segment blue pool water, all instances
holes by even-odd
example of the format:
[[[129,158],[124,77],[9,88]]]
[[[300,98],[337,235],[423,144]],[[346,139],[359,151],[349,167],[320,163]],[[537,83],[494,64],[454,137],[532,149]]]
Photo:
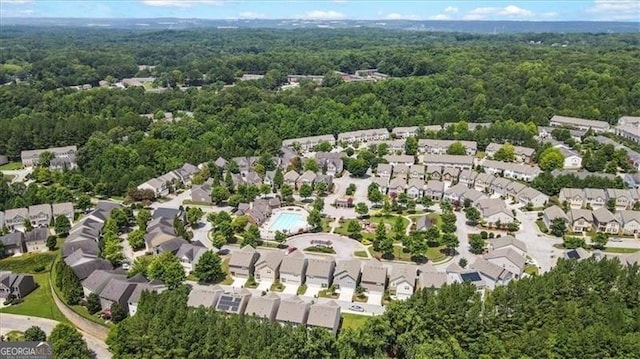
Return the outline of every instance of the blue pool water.
[[[272,224],[269,228],[270,231],[285,231],[290,232],[306,226],[307,222],[302,214],[298,213],[284,212],[279,212],[277,216]]]

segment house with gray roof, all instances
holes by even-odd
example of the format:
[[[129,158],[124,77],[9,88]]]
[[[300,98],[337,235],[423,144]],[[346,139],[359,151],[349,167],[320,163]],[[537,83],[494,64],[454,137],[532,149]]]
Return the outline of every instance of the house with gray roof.
[[[509,271],[502,267],[490,262],[483,258],[477,258],[472,265],[471,268],[479,273],[486,284],[487,283],[491,289],[497,285],[502,285],[506,284],[513,278],[513,274]]]
[[[67,217],[70,223],[74,223],[74,218],[75,212],[73,203],[69,202],[63,203],[55,203],[51,205],[52,213],[52,218],[54,219],[61,215]]]
[[[478,173],[474,171],[469,169],[465,169],[460,172],[458,178],[458,183],[462,183],[466,185],[470,188],[474,186],[475,180],[478,174]]]
[[[307,325],[310,326],[320,327],[329,329],[336,336],[339,327],[341,316],[341,308],[335,301],[331,300],[324,303],[318,303],[311,306],[308,314]]]
[[[342,158],[345,154],[341,153],[325,152],[317,152],[315,157],[319,168],[327,175],[331,176],[335,176],[341,174],[344,168],[344,163]]]
[[[561,203],[566,201],[571,208],[581,208],[586,205],[586,196],[583,189],[577,188],[562,188],[559,193],[558,199]]]
[[[197,203],[212,204],[211,195],[212,189],[211,185],[205,183],[201,185],[193,185],[191,192],[191,200]]]
[[[21,151],[21,160],[24,167],[29,167],[37,165],[39,161],[41,153],[48,152],[53,155],[53,159],[57,159],[66,160],[70,164],[68,168],[72,168],[75,167],[75,156],[77,152],[77,146],[67,146],[63,147],[54,147],[45,149],[29,150]]]
[[[163,197],[169,194],[169,189],[168,182],[162,180],[158,178],[153,178],[137,186],[137,189],[142,190],[148,190],[153,192],[155,197]]]
[[[569,231],[574,232],[583,232],[591,230],[593,226],[593,216],[591,210],[581,209],[570,209],[568,212],[568,227]]]
[[[386,287],[387,281],[387,268],[383,264],[378,261],[370,260],[363,266],[362,270],[362,274],[360,284],[363,288],[367,289],[368,292],[373,293],[383,293]]]
[[[284,324],[299,325],[306,325],[310,309],[310,304],[304,301],[296,295],[289,298],[281,300],[275,319],[277,321]]]
[[[410,178],[407,185],[407,189],[406,192],[408,197],[413,199],[420,198],[422,197],[424,193],[424,189],[425,185],[424,180],[417,178]]]
[[[417,134],[418,126],[410,126],[408,127],[396,127],[392,129],[391,134],[392,132],[393,137],[405,139],[409,137],[415,137]]]
[[[297,181],[300,176],[296,171],[292,170],[286,172],[283,177],[284,177],[284,183],[287,184],[294,186],[295,186]]]
[[[260,256],[260,254],[252,247],[247,245],[240,250],[232,252],[231,257],[229,261],[229,272],[232,276],[242,278],[247,278],[254,275],[255,264]]]
[[[405,179],[406,180],[408,176],[410,169],[408,165],[400,163],[393,166],[393,176],[391,177],[396,177]]]
[[[199,173],[200,171],[198,167],[189,163],[185,163],[182,167],[179,168],[174,171],[180,178],[181,182],[186,185],[190,185],[192,180],[193,176]]]
[[[419,268],[420,273],[417,279],[417,289],[439,289],[446,284],[448,280],[447,273],[438,271],[430,265],[424,265]]]
[[[242,289],[238,291],[226,292],[222,293],[219,297],[215,307],[216,311],[222,312],[230,314],[244,314],[246,308],[248,303],[251,296],[251,292],[246,289]]]
[[[451,167],[445,166],[442,171],[442,180],[449,183],[453,182],[457,183],[458,181],[458,177],[461,171],[460,168],[455,167]]]
[[[10,230],[14,230],[20,228],[24,228],[25,220],[30,220],[27,208],[17,208],[15,209],[9,209],[5,211],[4,215],[5,222],[5,226]]]
[[[631,194],[630,191],[625,189],[607,188],[606,190],[607,198],[608,200],[615,199],[615,210],[621,210],[632,209],[636,201]]]
[[[462,195],[466,192],[470,190],[469,189],[466,185],[459,183],[450,187],[444,192],[443,199],[449,201],[453,203],[459,203],[461,200]]]
[[[333,278],[333,284],[336,288],[341,289],[350,289],[355,291],[360,279],[361,263],[358,259],[350,259],[348,260],[344,260],[338,261],[335,270]]]
[[[263,180],[258,173],[252,170],[249,170],[246,174],[244,178],[244,179],[247,184],[254,185],[258,186],[263,183]]]
[[[376,172],[377,176],[382,177],[388,178],[392,176],[393,167],[391,164],[381,163],[377,166]]]
[[[493,194],[497,194],[501,196],[506,196],[507,192],[507,187],[513,182],[510,180],[505,178],[499,177],[497,177],[492,181],[490,186],[489,187],[489,191]]]
[[[474,156],[456,155],[448,155],[444,154],[436,155],[427,154],[423,156],[423,163],[427,166],[437,166],[454,167],[462,169],[472,169],[474,162]]]
[[[569,223],[569,218],[560,207],[554,205],[547,208],[543,211],[543,221],[546,227],[550,229],[554,220],[558,218],[562,219],[565,223]]]
[[[510,178],[529,182],[536,178],[542,172],[538,166],[498,161],[484,159],[479,165],[486,171],[484,172],[495,175],[500,175],[506,178]]]
[[[177,251],[175,255],[178,258],[186,273],[192,272],[196,267],[199,261],[201,256],[209,250],[201,242],[197,241],[190,242],[192,243],[186,242],[181,244]]]
[[[631,235],[635,234],[640,233],[640,211],[623,210],[625,211],[620,211],[616,212],[616,217],[618,218],[621,228],[623,234],[627,235]]]
[[[124,308],[128,308],[128,304],[127,302],[132,293],[135,288],[135,284],[121,279],[114,278],[110,280],[99,294],[101,306],[103,311],[108,311],[113,303],[117,303]]]
[[[410,297],[414,293],[416,286],[417,272],[417,268],[415,265],[403,264],[396,264],[394,263],[392,267],[390,276],[389,277],[389,289],[391,294],[396,296],[397,299],[404,300]]]
[[[0,300],[3,301],[12,295],[16,298],[22,299],[38,287],[37,286],[33,276],[28,274],[15,274],[8,271],[0,271]]]
[[[483,256],[486,260],[493,264],[503,268],[508,271],[511,272],[514,278],[519,278],[523,274],[525,266],[526,260],[524,256],[517,252],[513,249],[509,248],[504,248],[500,249],[491,251]]]
[[[610,129],[610,124],[604,121],[590,120],[578,118],[555,115],[550,119],[549,125],[555,127],[562,127],[575,128],[583,130],[591,129],[595,132],[599,133],[604,132],[608,132]]]
[[[536,189],[529,187],[527,187],[520,191],[517,196],[517,199],[521,204],[526,205],[530,203],[534,208],[541,208],[545,206],[549,199],[549,196],[541,192]]]
[[[620,222],[606,207],[602,207],[592,212],[593,216],[593,223],[597,231],[609,234],[618,234],[620,231]]]
[[[328,142],[333,146],[336,142],[334,135],[320,135],[318,136],[313,136],[298,138],[289,139],[283,140],[282,145],[284,147],[294,147],[296,144],[300,146],[300,148],[306,151],[312,150],[315,146],[320,144],[324,142]]]
[[[341,133],[338,134],[338,141],[345,142],[350,144],[356,142],[363,142],[384,140],[389,139],[390,135],[389,131],[385,128],[380,128],[378,129],[372,129],[352,131]]]
[[[428,197],[435,201],[440,201],[444,194],[444,186],[445,188],[444,182],[439,181],[435,180],[428,180],[424,187],[424,196]]]
[[[308,264],[306,274],[306,285],[311,286],[326,288],[332,284],[335,267],[335,261],[331,258],[317,258],[313,257],[308,259]]]
[[[284,256],[280,265],[280,282],[285,285],[298,286],[304,284],[306,278],[305,275],[308,263],[307,259],[301,251],[297,250],[289,253]]]
[[[506,207],[506,205],[503,200],[499,199],[481,199],[474,204],[475,206],[480,212],[484,223],[489,226],[497,226],[498,223],[502,224],[506,224],[514,221],[515,219],[512,211]]]
[[[584,191],[586,205],[590,206],[592,210],[593,209],[597,209],[606,205],[607,195],[604,189],[596,188],[585,188]]]
[[[371,180],[372,183],[377,185],[379,189],[382,194],[386,194],[388,189],[389,183],[389,177],[372,177]]]
[[[433,221],[428,217],[425,215],[423,215],[416,218],[414,230],[416,231],[425,232],[433,225]]]
[[[526,255],[527,251],[527,248],[525,243],[519,240],[512,236],[508,235],[503,236],[494,238],[489,240],[489,251],[504,249],[510,249],[514,250],[521,255]]]
[[[220,296],[220,295],[224,293],[224,289],[218,285],[216,285],[209,287],[199,286],[191,290],[188,297],[187,306],[196,308],[202,306],[206,308],[214,308]]]
[[[2,242],[6,256],[12,256],[16,254],[21,254],[27,251],[24,242],[24,236],[22,232],[16,231],[0,237],[0,242]]]
[[[496,177],[488,173],[480,173],[475,177],[474,187],[477,191],[484,192],[488,192],[490,191],[490,187],[492,183],[496,178]]]
[[[421,164],[415,164],[410,167],[409,174],[409,178],[412,179],[420,179],[424,180],[425,178],[425,166]]]
[[[415,163],[415,159],[413,155],[399,155],[389,154],[382,157],[387,161],[387,162],[393,166],[397,166],[398,165],[403,164],[409,167],[413,165]]]
[[[520,192],[529,187],[526,186],[526,185],[519,182],[513,181],[512,181],[507,185],[506,190],[506,195],[511,198],[515,200],[516,200]]]
[[[591,253],[590,253],[586,250],[584,248],[578,247],[579,248],[572,249],[565,252],[563,256],[566,259],[568,259],[580,261],[588,258],[591,257]]]
[[[278,250],[274,250],[267,253],[261,256],[257,261],[255,265],[255,281],[265,281],[274,282],[280,278],[280,268],[284,257],[284,253]]]
[[[425,171],[425,176],[431,180],[441,180],[442,178],[442,166],[432,165],[430,166],[426,166]]]
[[[279,306],[280,306],[281,300],[279,296],[273,292],[270,292],[264,296],[251,296],[248,301],[244,314],[247,316],[254,316],[257,318],[265,319],[271,322],[275,321]]]
[[[129,298],[127,302],[128,306],[129,314],[131,316],[135,315],[143,292],[153,292],[160,293],[168,288],[159,280],[156,279],[151,281],[139,283],[135,283],[134,289]],[[131,281],[132,277],[129,281]]]
[[[40,252],[49,251],[46,245],[46,241],[50,234],[49,228],[36,228],[26,233],[25,232],[24,241],[25,245],[28,252]]]
[[[388,188],[389,193],[395,193],[397,194],[404,193],[406,186],[406,179],[401,177],[397,177],[390,180]]]
[[[98,270],[106,270],[108,271],[113,270],[112,264],[108,261],[87,255],[80,250],[77,250],[73,253],[64,259],[65,263],[69,266],[80,281],[82,281],[95,271]]]
[[[484,193],[477,191],[474,189],[470,189],[464,192],[463,192],[459,199],[462,204],[468,200],[473,204],[477,204],[478,202],[479,201],[488,198]]]
[[[89,296],[92,293],[99,295],[110,281],[113,279],[118,279],[126,282],[127,277],[125,273],[109,270],[98,269],[92,272],[87,278],[82,281],[83,292],[85,297]]]
[[[420,152],[434,155],[445,155],[450,146],[456,142],[461,144],[465,149],[466,155],[471,156],[475,155],[477,148],[477,143],[474,141],[452,140],[426,139],[419,139],[418,143],[418,147]]]

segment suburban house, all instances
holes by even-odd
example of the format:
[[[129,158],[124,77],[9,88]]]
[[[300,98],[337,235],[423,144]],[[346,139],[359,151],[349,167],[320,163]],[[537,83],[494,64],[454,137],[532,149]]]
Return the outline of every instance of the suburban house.
[[[306,325],[326,328],[330,330],[335,336],[337,333],[341,318],[341,308],[335,301],[331,300],[324,303],[318,303],[311,306],[309,312]]]
[[[531,187],[527,187],[520,191],[517,196],[517,199],[521,204],[526,205],[530,203],[533,208],[541,208],[545,206],[549,199],[549,196]]]
[[[386,155],[382,158],[393,166],[397,166],[398,165],[403,164],[407,166],[411,166],[415,163],[415,159],[413,155]]]
[[[586,203],[586,197],[583,189],[575,188],[562,188],[559,193],[558,199],[562,204],[566,201],[568,205],[572,208],[582,208]]]
[[[507,208],[503,200],[499,199],[481,199],[475,203],[475,205],[481,213],[483,222],[489,226],[496,226],[499,224],[505,224],[513,222],[515,219],[511,210]]]
[[[424,195],[430,198],[435,201],[441,200],[444,194],[444,182],[439,181],[435,180],[429,180],[424,187]]]
[[[10,230],[14,230],[18,228],[24,228],[25,220],[30,220],[29,217],[28,210],[25,208],[18,208],[14,209],[10,209],[6,210],[5,215],[5,226]]]
[[[393,165],[389,164],[382,163],[377,165],[376,174],[380,177],[384,177],[388,178],[391,177],[393,169]]]
[[[386,194],[389,184],[389,177],[372,177],[371,180],[372,183],[378,185],[379,189],[382,194]]]
[[[162,281],[156,279],[146,282],[138,282],[135,287],[128,300],[127,300],[129,315],[132,316],[136,314],[139,302],[143,292],[161,292],[167,288]],[[144,276],[140,276],[145,280]]]
[[[520,164],[490,160],[484,160],[480,165],[488,174],[500,175],[506,178],[510,178],[529,182],[536,178],[542,172],[538,166],[532,165]]]
[[[493,264],[503,268],[508,271],[511,272],[514,278],[519,278],[524,271],[526,261],[525,257],[513,249],[509,248],[503,248],[491,251],[483,257],[492,264]]]
[[[29,216],[31,223],[34,227],[47,227],[51,224],[52,220],[52,209],[50,204],[43,204],[37,205],[29,206],[28,210]]]
[[[442,166],[438,166],[432,165],[431,166],[427,166],[425,170],[425,176],[431,180],[441,180],[442,178]]]
[[[461,171],[458,177],[458,183],[466,184],[469,188],[473,187],[477,176],[478,176],[478,173],[472,170],[466,169]]]
[[[572,232],[585,232],[590,230],[593,226],[593,216],[591,210],[581,209],[570,209],[568,212],[568,216],[569,220],[568,225],[568,229]]]
[[[640,212],[628,210],[623,210],[625,211],[620,211],[616,212],[616,216],[620,224],[623,234],[628,235],[632,235],[640,233]]]
[[[242,278],[247,278],[254,275],[255,264],[260,256],[258,252],[252,247],[247,245],[240,250],[233,252],[229,261],[229,272],[232,276]]]
[[[110,270],[103,270],[99,269],[92,272],[87,278],[82,281],[83,292],[85,297],[89,296],[91,293],[98,295],[102,292],[108,283],[113,279],[118,279],[125,282],[127,278],[126,273],[122,272],[118,272]]]
[[[360,279],[361,263],[358,259],[350,259],[348,260],[344,260],[338,261],[335,270],[333,278],[333,284],[336,288],[341,289],[350,289],[355,291]]]
[[[596,188],[584,188],[584,192],[586,199],[586,205],[591,207],[593,209],[597,209],[606,205],[607,199],[607,195],[604,189]]]
[[[8,271],[0,271],[0,298],[4,300],[11,296],[18,298],[23,298],[37,288],[37,286],[33,276],[28,274],[14,274]]]
[[[417,279],[417,289],[438,289],[447,284],[448,280],[447,273],[438,271],[431,265],[428,263],[419,267],[419,271],[420,273]]]
[[[283,324],[300,325],[306,325],[310,309],[310,304],[304,301],[296,295],[289,298],[281,300],[275,320]]]
[[[317,152],[315,158],[319,169],[324,170],[322,171],[328,175],[335,176],[340,174],[343,170],[344,164],[342,159],[343,155],[342,153],[322,152]]]
[[[112,264],[108,261],[86,254],[80,248],[64,259],[65,263],[69,266],[81,282],[96,270],[113,270]]]
[[[312,286],[325,288],[329,287],[332,283],[335,266],[335,261],[330,258],[308,258],[308,264],[306,274],[306,282],[307,286]]]
[[[211,287],[200,287],[192,289],[189,293],[188,297],[187,306],[197,308],[201,306],[208,308],[214,308],[219,299],[220,295],[224,293],[224,289],[218,285]]]
[[[101,306],[103,311],[110,311],[111,306],[114,302],[125,308],[128,308],[128,300],[137,285],[129,281],[116,278],[110,279],[99,295]]]
[[[55,203],[51,205],[52,211],[52,219],[54,220],[61,215],[67,217],[70,223],[74,223],[75,212],[73,203],[69,202],[63,203]]]
[[[607,132],[610,130],[610,124],[604,121],[589,120],[577,118],[554,115],[550,120],[550,126],[559,127],[564,127],[575,128],[583,130],[587,130],[592,129],[593,131],[598,133]]]
[[[273,292],[271,292],[264,296],[251,296],[249,299],[246,307],[244,313],[247,316],[251,316],[268,320],[269,322],[273,322],[275,320],[278,310],[281,301],[279,296]]]
[[[244,313],[252,293],[245,289],[238,290],[240,291],[226,292],[220,294],[217,302],[215,308],[216,311],[222,312],[230,314],[242,314]]]
[[[424,180],[425,176],[425,169],[424,165],[419,164],[416,164],[412,165],[409,171],[409,178],[422,179]]]
[[[24,240],[24,235],[22,232],[16,231],[0,237],[0,241],[3,245],[5,253],[5,255],[10,256],[17,254],[21,254],[27,251],[26,250]]]
[[[432,155],[428,154],[423,156],[423,163],[428,166],[444,166],[455,167],[463,169],[472,169],[474,162],[474,157],[470,156],[460,155],[462,156],[454,155],[448,155],[444,154],[438,155]]]
[[[474,141],[443,140],[434,139],[420,139],[418,142],[418,147],[420,152],[428,154],[437,155],[445,155],[449,147],[456,142],[461,144],[465,149],[466,155],[470,156],[474,156],[477,151],[477,143]]]
[[[267,281],[274,282],[279,279],[280,275],[280,269],[282,261],[284,257],[284,253],[281,251],[269,251],[269,252],[261,256],[257,261],[255,265],[255,279],[258,281]]]
[[[200,172],[200,170],[196,166],[189,163],[184,163],[183,166],[175,170],[175,173],[179,176],[182,183],[186,185],[190,185],[193,177],[196,174]]]
[[[512,181],[507,185],[506,190],[506,195],[514,200],[516,200],[519,193],[524,190],[527,186],[519,182]]]
[[[361,130],[346,132],[338,134],[338,141],[349,143],[373,141],[384,140],[389,139],[390,135],[389,131],[385,128],[381,128],[377,129]]]
[[[503,236],[491,239],[489,242],[488,248],[490,252],[503,249],[511,249],[523,256],[527,254],[527,248],[525,243],[519,240],[514,237],[509,235]]]
[[[404,193],[406,186],[406,179],[402,177],[397,177],[392,179],[389,183],[388,190],[390,194],[393,193],[397,194]]]
[[[24,240],[27,252],[43,252],[48,250],[46,243],[48,236],[49,238],[50,232],[48,228],[36,228],[31,231],[25,233]]]
[[[554,205],[547,208],[543,211],[543,221],[546,227],[550,229],[554,220],[558,218],[562,219],[565,223],[569,223],[569,218],[560,207]]]
[[[535,149],[526,147],[517,146],[513,146],[514,149],[515,159],[516,162],[525,163],[530,163],[535,152]],[[485,152],[486,156],[492,158],[495,156],[496,152],[500,150],[505,144],[491,143],[486,147]]]
[[[286,255],[285,255],[280,266],[280,280],[282,284],[286,285],[299,286],[305,283],[305,275],[308,263],[306,258],[301,251],[296,250]]]
[[[155,197],[163,197],[169,194],[169,187],[167,183],[157,178],[153,178],[137,186],[137,189],[142,190],[149,190],[153,192]]]
[[[194,185],[191,190],[191,200],[197,203],[212,204],[211,194],[212,188],[210,184],[205,183],[201,185]]]
[[[594,225],[598,232],[603,232],[609,234],[618,234],[620,231],[620,224],[617,218],[606,208],[602,207],[592,212],[593,216]]]
[[[307,151],[313,149],[313,147],[322,143],[327,142],[333,146],[336,142],[334,135],[320,135],[318,136],[314,136],[298,138],[283,140],[282,145],[284,147],[295,147],[297,143],[300,147],[300,148]]]
[[[400,163],[400,164],[393,165],[393,177],[396,177],[401,178],[406,180],[408,176],[410,168],[408,165]]]
[[[400,300],[404,300],[410,297],[415,292],[417,273],[417,268],[413,265],[393,265],[389,281],[389,287],[390,293],[394,295]]]
[[[501,196],[506,196],[507,192],[507,187],[513,182],[505,178],[500,177],[496,177],[492,182],[489,187],[489,192],[493,194],[497,194]]]
[[[450,187],[444,192],[443,199],[455,204],[459,204],[461,200],[462,195],[466,192],[470,190],[470,189],[463,184],[459,183],[455,185],[451,187]]]
[[[422,197],[424,193],[424,180],[417,178],[410,178],[408,182],[407,188],[406,192],[408,197],[413,199]]]
[[[606,191],[607,197],[610,201],[611,199],[615,200],[615,210],[622,210],[631,209],[636,202],[629,190],[611,188],[607,188]]]
[[[496,177],[490,174],[486,173],[480,173],[476,176],[474,184],[475,189],[481,192],[488,192],[492,183],[496,178]]]
[[[458,177],[460,172],[460,168],[452,167],[444,167],[442,173],[442,180],[449,183],[458,181]]]
[[[619,136],[627,139],[637,143],[640,142],[640,117],[624,116],[618,120],[618,124],[615,128],[615,134]]]
[[[428,217],[425,215],[423,215],[416,218],[414,227],[415,231],[418,231],[425,232],[433,225],[433,221]]]
[[[384,293],[386,285],[387,279],[387,268],[381,263],[377,261],[371,260],[366,263],[363,267],[360,285],[364,288],[370,293]]]
[[[411,126],[409,127],[399,127],[393,128],[391,132],[393,137],[405,139],[411,137],[415,137],[417,134],[419,126]]]
[[[183,243],[176,252],[176,256],[179,260],[184,269],[187,274],[195,270],[196,266],[199,261],[201,256],[209,250],[201,242],[197,241],[194,241],[190,243]]]
[[[314,182],[316,178],[316,174],[312,171],[306,171],[296,179],[296,187],[299,189],[303,184],[307,184],[311,186],[313,186]]]
[[[502,267],[487,260],[483,258],[477,258],[471,267],[480,274],[484,282],[488,284],[491,289],[496,285],[502,285],[506,284],[513,278],[513,274],[509,271]]]
[[[560,151],[564,158],[563,169],[578,169],[582,168],[582,156],[577,152],[564,145],[559,145],[555,147]]]
[[[52,164],[54,159],[58,159],[56,166],[63,162],[67,163],[66,168],[71,169],[76,166],[75,162],[75,158],[77,151],[77,146],[66,146],[64,147],[56,147],[45,149],[31,150],[21,151],[21,160],[24,167],[29,167],[37,165],[39,161],[41,154],[47,152],[51,153],[53,155]]]

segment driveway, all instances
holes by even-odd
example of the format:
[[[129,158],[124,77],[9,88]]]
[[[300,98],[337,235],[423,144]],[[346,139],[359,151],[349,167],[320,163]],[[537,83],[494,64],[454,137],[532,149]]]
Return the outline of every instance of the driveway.
[[[311,240],[316,240],[331,241],[333,249],[336,252],[335,257],[338,259],[348,259],[352,258],[355,251],[365,251],[366,247],[359,242],[350,238],[335,234],[323,233],[309,233],[307,234],[303,234],[291,237],[286,243],[290,246],[296,247],[301,250],[308,247],[312,246]],[[305,252],[305,255],[313,255],[313,253]]]
[[[328,194],[325,200],[325,206],[323,212],[329,216],[336,218],[340,217],[347,218],[356,218],[357,214],[353,208],[337,208],[332,205],[336,199],[346,196],[346,190],[350,183],[356,184],[356,191],[353,195],[354,200],[354,204],[361,202],[366,203],[371,209],[371,204],[367,198],[367,190],[371,182],[371,178],[352,178],[349,173],[345,171],[342,177],[338,178],[334,178],[334,189],[333,193]]]
[[[2,313],[2,320],[0,320],[0,333],[3,335],[11,331],[16,330],[24,332],[25,331],[32,326],[38,326],[49,335],[53,329],[59,322],[52,320],[43,318],[10,314]],[[111,358],[112,356],[110,352],[109,352],[105,343],[83,332],[79,332],[81,333],[89,348],[96,353],[96,359]]]
[[[299,286],[298,286],[294,284],[287,284],[284,289],[282,293],[285,294],[296,295]]]
[[[341,288],[340,290],[340,294],[338,299],[341,301],[350,302],[352,302],[352,300],[354,293],[355,292],[353,288]]]
[[[525,243],[527,247],[527,253],[537,264],[540,268],[541,272],[547,272],[556,264],[557,258],[562,256],[563,251],[557,248],[552,245],[562,243],[562,239],[547,235],[540,232],[535,222],[537,219],[537,212],[524,212],[516,210],[517,219],[521,222],[520,231],[516,232],[515,237]]]
[[[367,293],[368,297],[367,302],[368,303],[366,304],[382,306],[382,301],[383,293],[373,292],[369,292],[371,293]]]
[[[266,291],[270,289],[273,282],[269,281],[261,281],[256,289],[262,291]]]
[[[308,285],[305,294],[302,296],[313,298],[317,297],[318,294],[320,290],[322,290],[323,289],[319,286],[312,285]]]
[[[232,281],[231,287],[236,288],[241,288],[246,283],[247,279],[248,278],[234,278],[233,283]]]

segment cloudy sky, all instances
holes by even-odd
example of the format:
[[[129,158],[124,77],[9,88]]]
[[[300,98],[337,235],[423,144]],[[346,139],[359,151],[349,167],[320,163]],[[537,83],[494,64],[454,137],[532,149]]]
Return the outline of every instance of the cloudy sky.
[[[599,21],[640,21],[640,0],[543,1],[369,1],[357,0],[269,1],[176,0],[0,0],[0,17],[72,17],[95,18],[144,18],[167,17],[219,19],[302,19],[325,20],[358,19],[394,20],[398,19],[417,20],[502,20],[559,21],[576,20]]]

